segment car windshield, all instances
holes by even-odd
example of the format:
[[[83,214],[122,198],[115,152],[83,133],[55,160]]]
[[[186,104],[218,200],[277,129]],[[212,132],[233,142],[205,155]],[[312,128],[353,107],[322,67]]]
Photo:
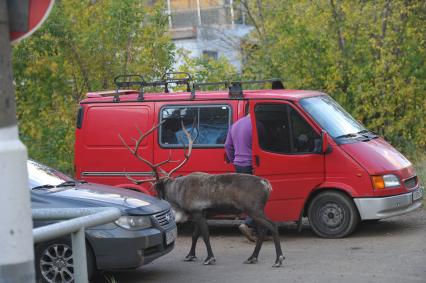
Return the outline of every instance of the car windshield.
[[[350,137],[355,136],[360,133],[368,132],[368,130],[358,122],[335,101],[330,96],[316,96],[318,97],[305,98],[300,101],[301,106],[310,114],[313,119],[317,121],[322,128],[333,138]]]
[[[46,186],[50,186],[52,187],[64,184],[66,182],[70,182],[74,183],[76,181],[62,173],[51,168],[36,162],[29,160],[27,163],[28,170],[29,184],[30,189],[37,187]]]

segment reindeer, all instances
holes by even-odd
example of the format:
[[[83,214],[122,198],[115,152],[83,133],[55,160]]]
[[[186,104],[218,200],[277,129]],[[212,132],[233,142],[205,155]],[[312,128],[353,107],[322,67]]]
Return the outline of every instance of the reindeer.
[[[182,128],[188,140],[188,147],[182,142],[184,150],[184,160],[168,173],[160,167],[169,162],[180,162],[171,160],[171,150],[167,160],[155,164],[147,160],[137,152],[142,140],[156,130],[164,121],[162,121],[143,134],[138,128],[140,138],[134,139],[135,145],[132,149],[119,134],[120,141],[135,157],[146,164],[151,168],[155,178],[142,180],[138,180],[129,175],[126,176],[133,182],[139,184],[146,182],[152,182],[158,197],[167,200],[176,212],[177,220],[191,218],[195,225],[192,237],[192,242],[190,250],[184,261],[196,261],[195,251],[198,238],[202,235],[207,251],[207,257],[202,264],[207,265],[215,264],[216,260],[210,244],[209,233],[206,217],[206,213],[231,214],[245,213],[253,219],[260,229],[255,248],[252,254],[244,263],[249,264],[254,264],[258,262],[258,256],[267,230],[271,230],[276,251],[276,259],[273,267],[280,267],[284,259],[280,243],[279,234],[276,224],[265,216],[264,208],[272,190],[271,184],[267,180],[253,175],[232,173],[214,175],[198,172],[184,176],[172,177],[173,173],[183,166],[190,158],[192,147],[194,141],[182,122]]]

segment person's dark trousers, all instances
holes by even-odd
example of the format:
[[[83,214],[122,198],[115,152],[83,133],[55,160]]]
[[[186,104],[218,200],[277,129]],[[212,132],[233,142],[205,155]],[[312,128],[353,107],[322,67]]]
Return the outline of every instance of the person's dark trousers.
[[[251,166],[240,166],[234,165],[236,173],[252,174],[251,175],[253,174],[253,167]]]
[[[240,166],[234,165],[236,173],[240,173],[253,175],[253,167],[251,166]],[[251,217],[247,217],[244,222],[248,227],[252,228],[255,233],[257,233],[257,228],[252,218]]]

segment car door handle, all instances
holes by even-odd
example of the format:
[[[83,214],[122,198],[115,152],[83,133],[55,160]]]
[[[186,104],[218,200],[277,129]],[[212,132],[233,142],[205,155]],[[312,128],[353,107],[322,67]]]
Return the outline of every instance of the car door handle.
[[[255,164],[256,166],[260,166],[260,159],[258,155],[253,156],[255,157]]]

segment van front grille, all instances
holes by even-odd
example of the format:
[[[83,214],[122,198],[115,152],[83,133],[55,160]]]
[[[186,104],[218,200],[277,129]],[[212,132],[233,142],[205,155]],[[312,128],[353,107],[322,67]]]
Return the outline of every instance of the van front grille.
[[[174,221],[174,218],[171,212],[171,210],[167,210],[160,213],[154,215],[154,216],[158,223],[161,227],[165,227],[167,226]]]
[[[412,177],[404,181],[404,183],[407,189],[410,189],[415,187],[417,183],[417,176],[413,176],[415,177]]]

